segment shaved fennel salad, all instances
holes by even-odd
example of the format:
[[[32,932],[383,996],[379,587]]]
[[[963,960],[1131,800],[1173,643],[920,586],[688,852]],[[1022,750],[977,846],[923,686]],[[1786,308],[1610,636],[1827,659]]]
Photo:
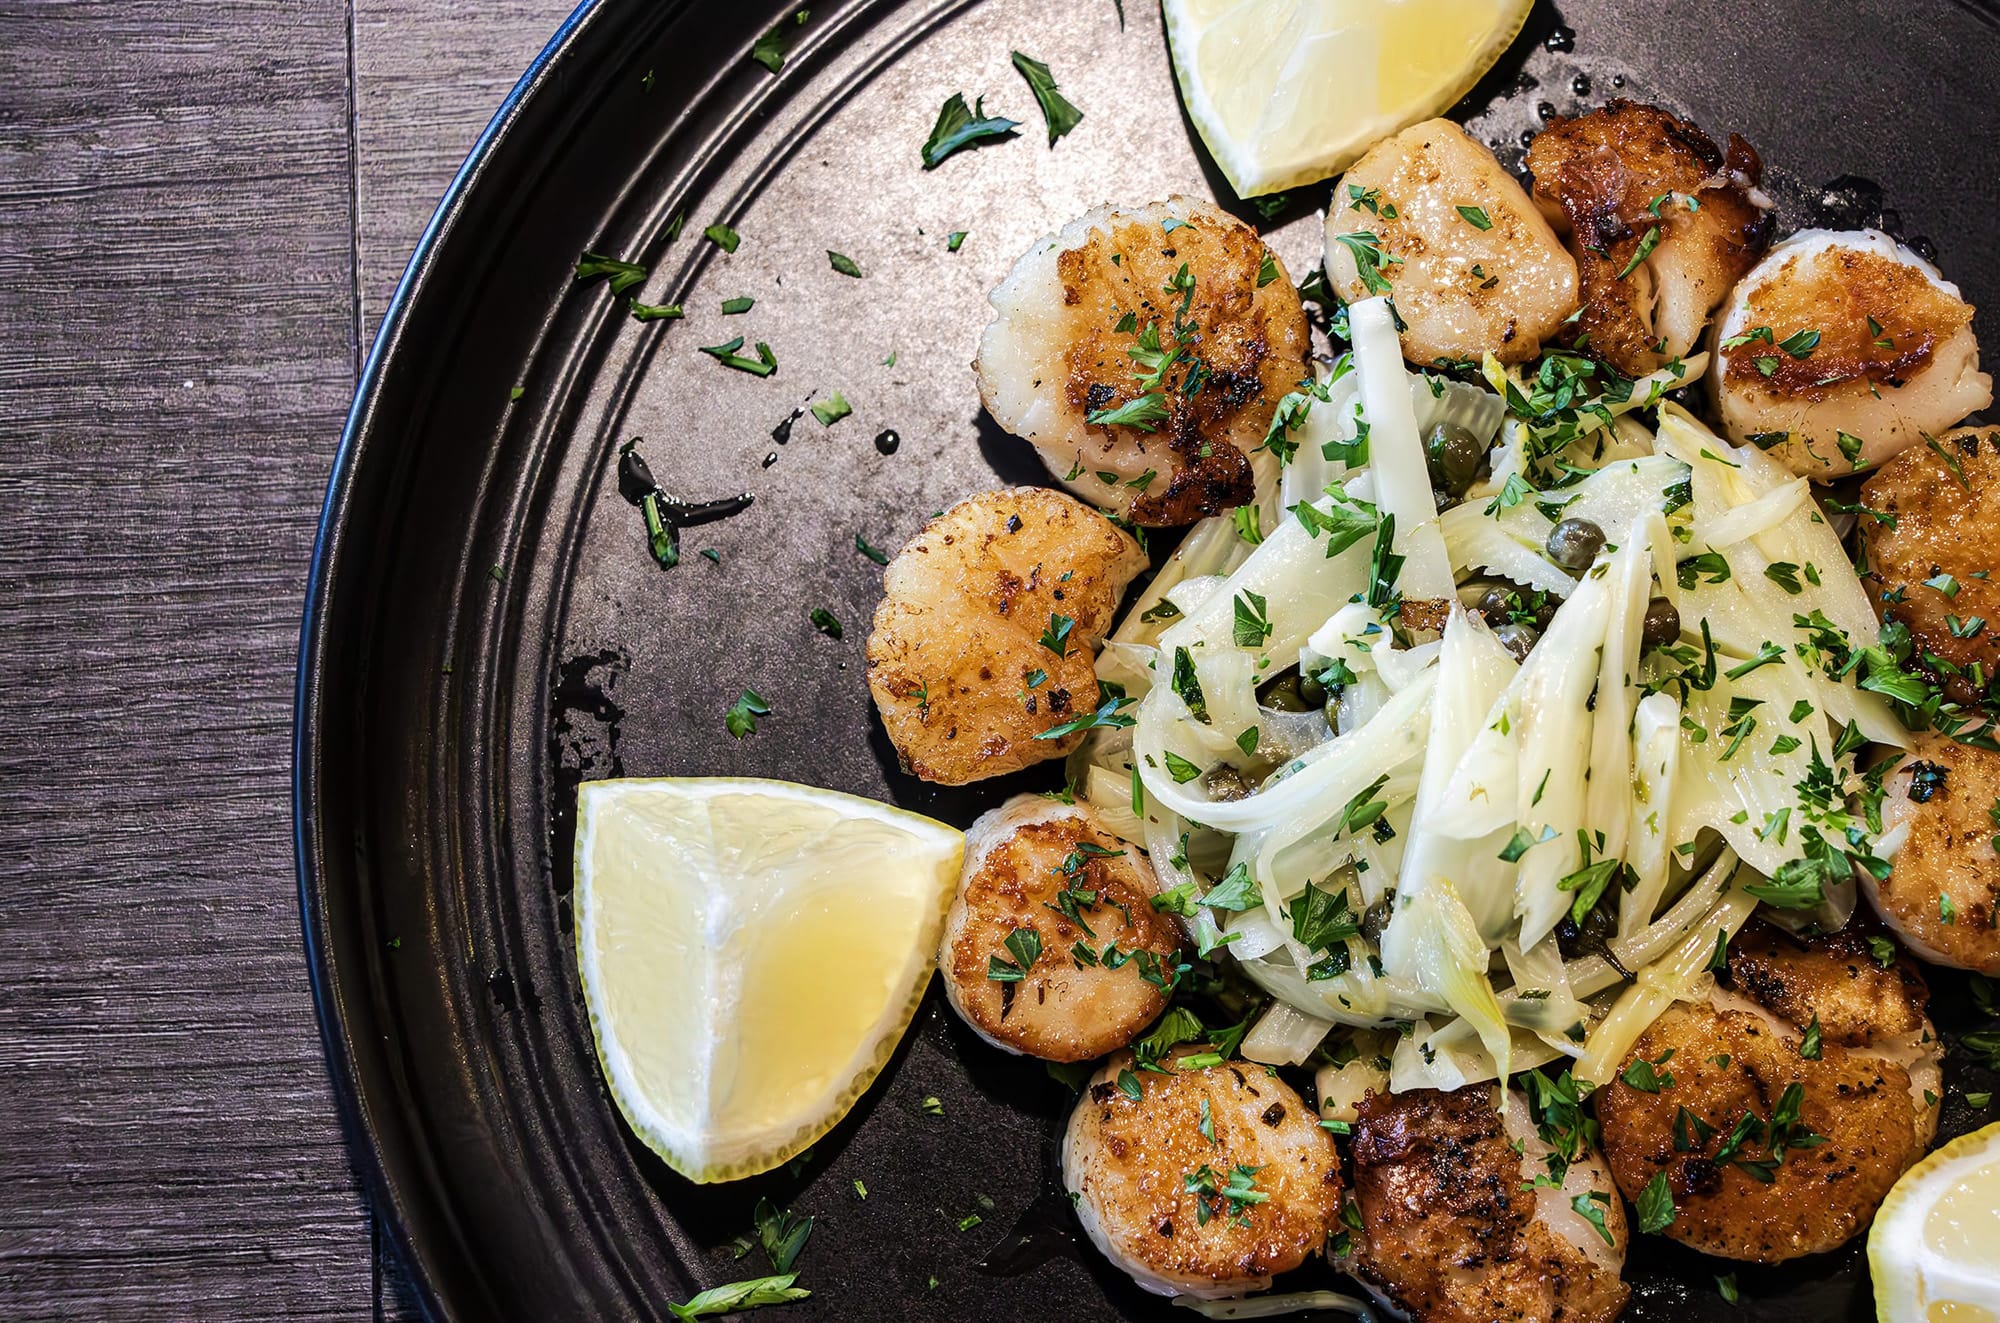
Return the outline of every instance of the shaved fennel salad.
[[[1389,301],[1376,297],[1345,308],[1350,347],[1286,398],[1258,454],[1256,506],[1198,524],[1116,628],[1097,661],[1107,717],[1071,759],[1071,780],[1118,835],[1149,852],[1167,907],[1185,920],[1204,958],[1232,961],[1271,998],[1241,1049],[1268,1064],[1303,1064],[1339,1025],[1375,1031],[1391,1089],[1453,1089],[1565,1058],[1577,1079],[1603,1083],[1656,1015],[1699,988],[1715,954],[1760,903],[1777,923],[1840,925],[1854,906],[1856,866],[1884,876],[1899,839],[1882,828],[1871,746],[1907,747],[1889,658],[1873,669],[1877,621],[1835,523],[1799,479],[1754,447],[1733,447],[1664,396],[1703,372],[1702,354],[1629,381],[1581,357],[1550,353],[1523,372],[1489,360],[1448,375],[1406,369]],[[1477,443],[1457,501],[1440,513],[1431,483],[1440,431]]]

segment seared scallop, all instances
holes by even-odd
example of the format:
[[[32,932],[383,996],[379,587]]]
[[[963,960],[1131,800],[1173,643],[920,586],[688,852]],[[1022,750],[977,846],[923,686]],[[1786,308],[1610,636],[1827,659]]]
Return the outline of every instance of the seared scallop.
[[[1305,376],[1310,331],[1297,290],[1254,230],[1205,201],[1177,196],[1145,207],[1096,209],[1034,245],[989,297],[997,314],[982,336],[975,367],[985,408],[1000,426],[1034,444],[1051,472],[1072,491],[1143,526],[1179,526],[1251,500],[1254,482],[1248,453],[1262,442],[1278,402]]]
[[[1649,373],[1694,349],[1711,313],[1769,244],[1773,224],[1769,201],[1760,191],[1761,161],[1749,143],[1733,133],[1724,152],[1701,129],[1657,107],[1616,99],[1580,118],[1555,117],[1526,153],[1536,200],[1562,220],[1580,274],[1582,307],[1574,332],[1585,351],[1630,377]]]
[[[1425,367],[1441,360],[1474,359],[1488,353],[1509,364],[1533,358],[1577,305],[1577,265],[1522,187],[1488,150],[1447,119],[1423,122],[1374,146],[1336,185],[1326,221],[1325,270],[1341,297],[1351,303],[1391,289],[1403,328],[1401,339],[1405,359]]]
[[[1780,244],[1738,284],[1716,329],[1710,380],[1730,439],[1763,447],[1796,473],[1824,481],[1881,464],[1929,434],[1942,432],[1992,401],[1991,378],[1978,369],[1978,348],[1971,324],[1974,310],[1931,264],[1880,231],[1808,230]]]
[[[1802,943],[1761,926],[1746,930],[1731,944],[1726,982],[1708,1002],[1679,1003],[1659,1018],[1640,1039],[1616,1078],[1595,1095],[1603,1146],[1621,1191],[1636,1202],[1659,1177],[1674,1209],[1663,1234],[1711,1255],[1768,1264],[1833,1249],[1866,1227],[1889,1188],[1923,1151],[1935,1129],[1941,1047],[1922,1011],[1928,996],[1921,979],[1899,956],[1885,969],[1858,933]]]
[[[1882,813],[1887,829],[1907,828],[1907,837],[1895,854],[1888,879],[1878,881],[1864,870],[1863,883],[1875,910],[1915,953],[1933,962],[2000,977],[2000,754],[1929,734],[1918,738],[1915,749],[1901,760],[1886,781]]]
[[[1060,493],[1038,488],[1018,488],[968,497],[930,521],[888,565],[867,648],[869,686],[902,766],[924,780],[957,785],[1066,755],[1082,740],[1082,733],[1049,734],[1100,706],[1093,657],[1125,589],[1147,562],[1135,541],[1098,513]]]
[[[1472,1086],[1450,1093],[1427,1089],[1372,1095],[1362,1102],[1353,1132],[1354,1181],[1363,1229],[1356,1237],[1355,1270],[1416,1323],[1486,1323],[1490,1320],[1567,1320],[1596,1323],[1616,1318],[1630,1294],[1620,1275],[1627,1243],[1626,1215],[1602,1156],[1583,1144],[1572,1160],[1550,1163],[1551,1150],[1533,1125],[1525,1097],[1515,1093],[1505,1119],[1496,1112],[1492,1086]]]
[[[1129,1043],[1165,1009],[1180,935],[1172,920],[1152,908],[1157,881],[1145,857],[1106,832],[1088,805],[1064,805],[1037,795],[1025,795],[983,815],[967,833],[963,879],[943,932],[939,963],[953,1009],[984,1039],[1008,1051],[1066,1063],[1092,1059]]]
[[[1861,502],[1877,514],[1861,520],[1869,579],[1885,615],[1910,627],[1918,657],[1928,653],[1964,673],[1982,665],[1987,684],[2000,674],[2000,584],[1993,572],[2000,569],[2000,427],[1965,428],[1937,438],[1936,448],[1924,444],[1907,449],[1865,482]]]
[[[1169,1055],[1164,1072],[1136,1070],[1130,1053],[1118,1053],[1095,1074],[1071,1116],[1062,1151],[1063,1178],[1089,1240],[1143,1288],[1156,1294],[1220,1298],[1260,1290],[1319,1251],[1340,1222],[1341,1185],[1337,1152],[1312,1110],[1290,1086],[1261,1066],[1239,1060],[1185,1069],[1189,1058],[1208,1049],[1186,1046]]]

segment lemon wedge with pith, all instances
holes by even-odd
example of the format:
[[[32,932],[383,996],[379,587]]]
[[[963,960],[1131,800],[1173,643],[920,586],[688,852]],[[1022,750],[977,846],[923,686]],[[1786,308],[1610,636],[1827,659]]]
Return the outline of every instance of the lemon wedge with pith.
[[[1533,0],[1164,0],[1164,14],[1173,62],[1188,115],[1237,194],[1248,197],[1282,190],[1337,174],[1377,141],[1450,108],[1490,68],[1521,30]]]
[[[761,779],[608,779],[579,788],[574,899],[580,974],[605,1078],[631,1129],[671,1166],[695,1181],[730,1180],[770,1169],[807,1148],[845,1114],[886,1064],[925,991],[963,856],[963,834],[948,826],[874,801],[806,786]]]
[[[1876,1216],[1867,1243],[1878,1317],[1885,1323],[2000,1323],[2000,1123],[1951,1141],[1910,1169],[1895,1184]]]

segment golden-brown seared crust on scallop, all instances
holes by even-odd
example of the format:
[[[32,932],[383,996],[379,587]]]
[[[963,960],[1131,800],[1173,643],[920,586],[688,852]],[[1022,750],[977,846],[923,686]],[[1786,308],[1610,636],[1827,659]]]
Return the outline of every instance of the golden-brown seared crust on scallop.
[[[1995,844],[2000,832],[1992,813],[2000,801],[2000,754],[1935,735],[1925,735],[1885,782],[1883,821],[1890,830],[1907,823],[1909,835],[1894,857],[1889,878],[1869,884],[1870,898],[1880,915],[1921,954],[1939,962],[2000,977],[2000,854]]]
[[[1488,352],[1507,364],[1531,360],[1557,333],[1577,302],[1577,267],[1560,240],[1517,181],[1486,148],[1449,120],[1437,119],[1416,125],[1372,147],[1339,181],[1328,213],[1326,271],[1343,299],[1352,302],[1372,295],[1342,234],[1371,233],[1385,258],[1380,275],[1392,284],[1405,358],[1427,367],[1441,359],[1479,359]]]
[[[956,785],[1067,755],[1083,737],[1080,733],[1050,740],[1035,737],[1099,705],[1093,656],[1126,587],[1147,562],[1134,540],[1095,511],[1060,493],[1034,487],[970,496],[934,519],[889,563],[867,648],[869,686],[903,767],[924,780]],[[1073,621],[1060,653],[1039,641],[1057,615]]]
[[[1605,1153],[1624,1196],[1632,1200],[1662,1171],[1678,1212],[1663,1234],[1711,1255],[1772,1264],[1837,1247],[1866,1227],[1887,1191],[1919,1154],[1909,1076],[1902,1066],[1825,1040],[1815,1061],[1800,1057],[1801,1039],[1752,1011],[1681,1002],[1662,1015],[1641,1038],[1617,1077],[1595,1095]],[[1769,1129],[1788,1086],[1801,1085],[1798,1125],[1785,1128],[1791,1143],[1774,1153]],[[1656,1094],[1633,1087],[1623,1078],[1633,1061],[1663,1059],[1659,1071],[1672,1077]],[[1824,1142],[1800,1148],[1810,1133]]]
[[[1342,1190],[1337,1151],[1314,1112],[1289,1085],[1262,1067],[1240,1059],[1190,1071],[1177,1064],[1205,1047],[1188,1047],[1171,1054],[1167,1073],[1139,1072],[1136,1100],[1116,1081],[1133,1066],[1129,1054],[1115,1055],[1088,1085],[1072,1116],[1064,1144],[1064,1177],[1089,1237],[1117,1264],[1150,1289],[1216,1296],[1256,1289],[1320,1251],[1339,1222]],[[1252,1168],[1251,1188],[1262,1201],[1232,1205],[1223,1193],[1237,1168]],[[1203,1133],[1203,1101],[1213,1139]]]
[[[1169,978],[1180,934],[1173,921],[1150,905],[1157,886],[1145,858],[1099,827],[1090,811],[1028,795],[984,816],[968,834],[967,874],[947,921],[941,962],[952,1004],[974,1029],[997,1044],[1038,1058],[1067,1062],[1091,1060],[1128,1044],[1166,1008],[1167,996],[1159,984]],[[1019,968],[1019,953],[1006,945],[1010,935],[1023,930],[1035,932],[1040,952],[1017,981],[989,978],[994,959]]]
[[[1304,375],[1311,334],[1296,289],[1282,275],[1259,288],[1257,278],[1268,252],[1254,230],[1219,215],[1166,231],[1153,219],[1123,221],[1058,255],[1066,327],[1065,400],[1078,416],[1119,406],[1145,393],[1134,374],[1142,368],[1130,355],[1147,327],[1155,327],[1164,353],[1176,350],[1176,321],[1192,329],[1182,360],[1199,363],[1200,389],[1162,392],[1168,415],[1153,430],[1098,425],[1090,429],[1109,446],[1115,440],[1159,454],[1157,477],[1140,488],[1125,513],[1141,526],[1179,526],[1249,501],[1255,493],[1248,452],[1261,442],[1276,404]],[[1184,267],[1192,283],[1192,297],[1171,285]],[[1168,376],[1179,382],[1183,371],[1177,366]],[[1079,461],[1089,468],[1093,456],[1085,452]],[[1129,313],[1133,329],[1119,330]]]
[[[1754,341],[1729,358],[1725,374],[1730,384],[1792,399],[1821,400],[1844,390],[1866,391],[1865,382],[1904,383],[1929,365],[1934,348],[1971,323],[1973,307],[1943,290],[1920,268],[1861,247],[1829,246],[1787,257],[1774,277],[1761,281],[1746,303],[1746,327],[1770,329],[1771,341]],[[1777,346],[1802,331],[1817,334],[1817,342],[1801,356]]]
[[[1557,117],[1533,140],[1527,155],[1535,199],[1565,216],[1581,283],[1582,310],[1573,333],[1588,353],[1630,377],[1648,373],[1692,349],[1707,318],[1768,245],[1773,229],[1771,215],[1750,196],[1761,177],[1761,160],[1748,143],[1732,133],[1726,153],[1696,126],[1657,107],[1616,99],[1580,118]],[[1649,256],[1641,257],[1649,232],[1655,232]]]
[[[1361,1102],[1353,1134],[1354,1183],[1364,1229],[1356,1237],[1356,1268],[1419,1323],[1485,1323],[1489,1320],[1559,1320],[1598,1323],[1616,1318],[1630,1293],[1616,1270],[1594,1262],[1537,1217],[1537,1191],[1527,1189],[1522,1156],[1512,1147],[1487,1085],[1447,1093],[1425,1089],[1396,1094],[1372,1094]],[[1623,1208],[1607,1189],[1606,1223],[1621,1248],[1625,1237]]]
[[[2000,426],[1964,427],[1937,438],[1937,449],[1914,444],[1883,466],[1863,487],[1862,503],[1891,519],[1861,518],[1869,581],[1884,615],[1911,628],[1919,657],[1928,652],[1962,671],[1983,664],[1989,683],[2000,674],[2000,488]],[[1956,595],[1924,582],[1942,572],[1953,576]],[[1987,624],[1963,639],[1951,628],[1953,617],[1964,631],[1975,617]]]
[[[1802,940],[1761,921],[1754,921],[1729,943],[1727,973],[1718,980],[1735,993],[1748,997],[1803,1033],[1816,1017],[1825,1042],[1860,1047],[1919,1034],[1927,1027],[1928,988],[1913,962],[1899,954],[1886,968],[1875,959],[1867,939],[1873,927],[1857,920],[1836,933]]]

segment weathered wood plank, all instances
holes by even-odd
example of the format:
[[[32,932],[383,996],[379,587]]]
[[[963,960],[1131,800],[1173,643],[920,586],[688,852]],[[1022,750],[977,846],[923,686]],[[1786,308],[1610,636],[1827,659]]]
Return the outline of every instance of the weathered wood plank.
[[[0,546],[0,1108],[0,1314],[10,1318],[359,1317],[373,1290],[368,1224],[334,1114],[305,983],[293,896],[287,795],[291,680],[306,553],[355,363],[345,7],[336,0],[285,3],[43,0],[0,8]]]
[[[354,0],[353,23],[356,262],[360,328],[364,345],[374,336],[395,287],[434,208],[472,145],[520,74],[573,7],[569,0]],[[415,1312],[404,1272],[383,1236],[380,1243],[379,1316],[396,1317]]]
[[[364,333],[372,336],[427,220],[463,159],[515,81],[573,8],[570,0],[354,0],[358,248]]]

